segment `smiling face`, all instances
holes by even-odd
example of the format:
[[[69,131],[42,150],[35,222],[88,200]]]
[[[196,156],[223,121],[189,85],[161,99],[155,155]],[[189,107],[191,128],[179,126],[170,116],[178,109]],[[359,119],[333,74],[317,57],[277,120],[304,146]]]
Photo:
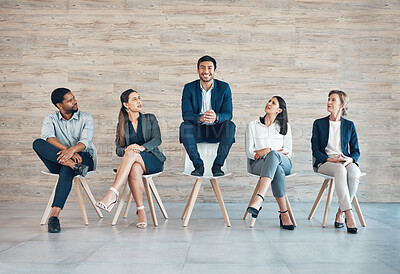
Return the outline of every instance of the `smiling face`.
[[[335,114],[339,113],[343,109],[343,105],[340,98],[338,94],[334,93],[329,96],[327,104],[327,111],[331,113],[331,114]]]
[[[142,105],[141,98],[137,92],[131,92],[129,95],[127,104],[124,101],[123,105],[124,103],[125,108],[131,112],[138,112],[142,110]]]
[[[74,95],[73,96],[72,92],[69,92],[64,95],[62,103],[57,103],[58,108],[65,113],[68,114],[74,113],[78,111],[78,107],[77,102]]]
[[[214,67],[214,66],[213,62],[209,61],[205,61],[200,63],[197,71],[201,81],[205,82],[209,82],[213,80],[216,70]]]
[[[268,115],[269,114],[277,115],[282,112],[282,109],[280,108],[278,99],[276,97],[272,97],[268,102],[265,107],[265,111]]]

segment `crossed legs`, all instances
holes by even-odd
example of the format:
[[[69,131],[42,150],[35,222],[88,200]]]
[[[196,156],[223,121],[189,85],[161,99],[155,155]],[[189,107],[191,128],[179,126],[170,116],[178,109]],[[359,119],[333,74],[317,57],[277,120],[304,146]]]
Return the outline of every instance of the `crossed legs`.
[[[137,208],[143,206],[143,197],[144,187],[142,177],[143,174],[147,172],[144,162],[140,154],[135,152],[132,150],[127,150],[124,155],[120,164],[117,171],[114,182],[112,186],[115,189],[119,192],[120,189],[124,184],[127,180],[137,207]],[[99,202],[101,202],[107,206],[116,201],[118,195],[111,190],[108,190],[104,196]],[[144,208],[139,210],[138,211],[138,223],[146,223],[146,216]]]

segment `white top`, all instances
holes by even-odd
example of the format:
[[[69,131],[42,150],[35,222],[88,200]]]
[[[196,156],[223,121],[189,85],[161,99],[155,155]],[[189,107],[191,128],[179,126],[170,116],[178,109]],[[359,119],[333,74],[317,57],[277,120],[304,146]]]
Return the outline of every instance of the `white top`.
[[[325,149],[325,151],[330,159],[331,158],[338,156],[342,153],[341,146],[341,137],[340,139],[341,133],[341,121],[329,121],[329,134],[328,143]]]
[[[206,111],[212,109],[211,98],[212,91],[214,87],[214,81],[210,89],[207,92],[202,86],[200,81],[200,86],[202,94],[202,104],[201,108],[200,115],[204,114]]]
[[[271,150],[277,150],[284,149],[283,152],[288,152],[288,157],[291,158],[292,148],[292,137],[290,124],[288,124],[288,128],[286,136],[279,133],[280,127],[278,124],[274,123],[268,127],[261,123],[259,119],[249,122],[246,128],[245,143],[246,154],[247,158],[254,159],[255,154],[254,150],[259,150],[265,148],[271,148]]]

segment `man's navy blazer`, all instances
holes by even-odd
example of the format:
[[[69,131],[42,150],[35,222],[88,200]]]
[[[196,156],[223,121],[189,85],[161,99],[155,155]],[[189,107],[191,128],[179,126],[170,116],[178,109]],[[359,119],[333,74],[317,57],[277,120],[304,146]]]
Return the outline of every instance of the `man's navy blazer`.
[[[319,163],[324,163],[328,159],[328,155],[326,154],[325,149],[328,143],[329,135],[329,116],[323,118],[315,120],[313,126],[311,142],[312,148],[312,153],[316,160],[314,163],[314,167],[317,167]],[[357,135],[354,123],[352,121],[342,118],[341,119],[341,147],[342,151],[345,156],[350,157],[354,159],[354,163],[358,163],[357,162],[360,156],[360,152],[359,148]]]
[[[183,91],[181,103],[182,116],[184,121],[190,121],[197,124],[201,115],[200,114],[202,103],[202,94],[200,86],[200,80],[198,79],[185,85]],[[219,123],[231,120],[233,108],[232,103],[232,96],[230,87],[228,83],[218,80],[214,79],[214,85],[211,96],[211,104],[214,111],[219,117]]]

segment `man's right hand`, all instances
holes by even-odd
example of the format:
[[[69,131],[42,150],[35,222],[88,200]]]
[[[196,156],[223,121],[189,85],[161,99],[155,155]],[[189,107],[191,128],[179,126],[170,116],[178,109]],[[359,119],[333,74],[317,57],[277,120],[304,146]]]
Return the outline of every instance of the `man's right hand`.
[[[200,122],[205,123],[211,124],[215,122],[216,118],[217,117],[215,112],[211,109],[209,110],[207,110],[199,119]]]

